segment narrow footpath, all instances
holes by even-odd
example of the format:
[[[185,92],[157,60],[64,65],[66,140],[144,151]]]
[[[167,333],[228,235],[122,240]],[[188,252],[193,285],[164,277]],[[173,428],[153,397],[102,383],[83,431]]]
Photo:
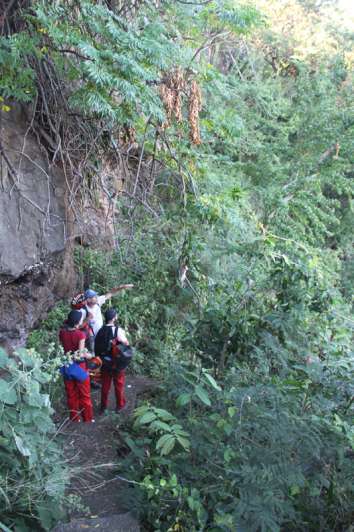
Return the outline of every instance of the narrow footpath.
[[[95,531],[126,532],[139,532],[140,528],[136,519],[127,510],[124,506],[122,494],[127,488],[127,484],[118,478],[119,474],[117,462],[125,455],[119,435],[119,426],[125,417],[131,415],[136,405],[138,395],[152,389],[156,386],[156,382],[144,377],[128,376],[126,383],[126,393],[127,405],[123,412],[115,414],[114,410],[115,404],[113,388],[111,388],[108,411],[103,415],[98,415],[100,394],[100,389],[92,392],[96,422],[91,424],[84,424],[66,423],[61,431],[64,438],[65,457],[73,474],[69,488],[67,493],[77,495],[81,498],[82,508],[73,512],[69,523],[61,523],[54,528],[52,532],[71,532],[83,530],[87,532]]]

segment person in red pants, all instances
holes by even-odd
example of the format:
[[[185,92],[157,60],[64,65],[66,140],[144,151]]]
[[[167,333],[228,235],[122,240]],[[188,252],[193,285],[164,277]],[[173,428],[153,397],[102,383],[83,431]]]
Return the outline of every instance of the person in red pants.
[[[126,406],[125,391],[125,368],[118,354],[119,350],[116,344],[122,344],[125,346],[129,346],[125,331],[116,324],[117,318],[117,312],[113,309],[108,309],[105,313],[105,324],[98,332],[95,339],[95,352],[96,356],[100,356],[102,360],[101,377],[101,405],[100,414],[104,413],[107,408],[109,392],[113,381],[116,400],[116,410],[120,411]]]
[[[90,381],[89,375],[87,369],[87,360],[91,358],[91,354],[85,351],[85,344],[86,336],[84,332],[79,329],[82,318],[82,313],[78,310],[72,310],[69,314],[59,333],[59,339],[63,347],[65,353],[73,356],[73,363],[79,365],[82,370],[87,373],[87,378],[81,381],[77,380],[73,377],[64,375],[64,382],[66,393],[68,406],[70,413],[70,419],[75,422],[81,422],[80,413],[84,422],[94,422],[93,415],[93,410],[91,398]]]
[[[100,413],[102,414],[106,411],[108,404],[108,400],[109,392],[111,387],[112,379],[113,381],[116,400],[116,411],[119,411],[123,410],[126,404],[125,393],[125,370],[115,371],[107,371],[103,370],[101,374],[102,375],[101,380],[102,384],[101,393],[101,404]]]

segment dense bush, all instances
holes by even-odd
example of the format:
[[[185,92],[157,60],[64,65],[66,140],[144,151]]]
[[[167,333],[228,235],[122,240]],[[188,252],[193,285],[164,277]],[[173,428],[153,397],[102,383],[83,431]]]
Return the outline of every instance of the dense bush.
[[[177,444],[162,454],[158,442],[164,436],[166,445],[173,442],[167,423],[156,423],[152,406],[137,414],[139,423],[130,428],[125,440],[132,452],[122,467],[128,478],[140,481],[138,507],[153,530],[165,530],[178,525],[189,530],[284,530],[341,530],[350,524],[353,514],[353,433],[349,411],[353,390],[353,360],[340,363],[335,356],[324,368],[317,362],[299,364],[283,376],[265,375],[263,371],[236,365],[225,380],[216,385],[205,373],[179,366],[167,377],[159,403],[173,414],[175,425],[185,432],[190,444],[186,449]],[[154,437],[149,427],[159,433]]]
[[[4,351],[0,350],[0,501],[0,525],[5,530],[38,530],[42,528],[50,530],[57,519],[65,516],[65,489],[69,476],[60,444],[55,437],[57,429],[52,420],[53,411],[48,393],[53,375],[44,368],[40,357],[33,352],[22,349],[18,351],[15,356],[10,358]]]
[[[59,330],[65,320],[70,309],[69,303],[61,302],[48,312],[47,316],[42,320],[40,328],[34,330],[30,332],[27,342],[27,347],[32,348],[38,352],[42,353],[45,358],[50,358],[50,355],[45,356],[44,353],[50,351],[54,351],[56,350],[59,355]]]
[[[136,410],[135,423],[126,430],[125,441],[132,454],[121,464],[120,474],[138,483],[135,492],[137,507],[147,529],[156,530],[235,530],[341,530],[350,523],[353,515],[352,481],[354,474],[352,462],[353,434],[351,426],[353,388],[352,325],[349,301],[340,287],[341,265],[335,251],[284,237],[254,237],[257,227],[238,209],[238,219],[242,221],[242,236],[237,230],[232,234],[222,218],[214,225],[198,227],[192,213],[187,220],[190,230],[186,244],[186,220],[174,218],[174,232],[168,224],[157,227],[144,218],[142,234],[135,232],[135,241],[121,246],[120,255],[88,251],[82,254],[80,264],[93,281],[104,290],[115,278],[135,282],[136,289],[116,300],[121,320],[131,332],[133,342],[140,350],[140,370],[159,378],[164,391],[155,394],[153,402]],[[178,266],[182,252],[190,264],[189,283],[184,287],[180,284]],[[166,223],[171,214],[166,211]]]

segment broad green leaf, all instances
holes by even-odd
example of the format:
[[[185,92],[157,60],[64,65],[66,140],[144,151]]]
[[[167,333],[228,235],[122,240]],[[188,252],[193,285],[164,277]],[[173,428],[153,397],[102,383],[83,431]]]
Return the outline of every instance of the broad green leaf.
[[[162,430],[166,432],[170,431],[170,426],[166,423],[162,421],[156,420],[152,422],[150,426],[150,429],[157,430]]]
[[[229,462],[234,455],[234,454],[233,450],[229,447],[227,447],[224,452],[224,458],[225,462]]]
[[[30,406],[39,408],[43,406],[44,406],[45,401],[49,400],[44,398],[49,396],[44,396],[39,393],[29,391],[29,392],[26,397],[26,401]]]
[[[8,382],[2,379],[0,379],[0,402],[3,402],[10,405],[14,405],[16,403],[17,399],[17,395],[16,391],[12,385]]]
[[[167,441],[172,438],[173,439],[174,439],[174,435],[168,434],[164,434],[166,435],[161,436],[157,442],[156,444],[156,448],[157,450],[161,448],[166,442]]]
[[[22,438],[14,433],[14,437],[16,445],[19,451],[23,456],[27,457],[31,456],[31,451],[27,448],[23,442]]]
[[[221,389],[220,387],[215,380],[209,373],[205,372],[204,375],[204,376],[209,382],[214,389],[218,391],[221,391]]]
[[[177,436],[177,440],[184,449],[184,450],[188,451],[190,448],[190,442],[186,438],[179,436]]]
[[[191,398],[191,394],[189,393],[183,393],[177,398],[176,402],[176,406],[180,407],[184,406],[189,403]]]
[[[237,410],[235,407],[228,407],[227,412],[228,410],[228,416],[232,418],[235,414]]]
[[[156,417],[155,413],[151,412],[147,412],[141,417],[137,419],[137,423],[141,425],[150,423],[152,421],[156,419]]]
[[[194,511],[195,507],[195,503],[194,499],[190,496],[187,497],[187,502],[190,509],[190,510]]]
[[[160,451],[161,456],[167,456],[173,449],[175,445],[176,440],[172,435],[169,440],[166,440]]]
[[[195,393],[198,397],[205,405],[210,406],[211,406],[211,402],[210,400],[207,392],[202,386],[198,385],[195,388]]]
[[[18,356],[19,357],[25,367],[29,368],[33,368],[36,362],[33,357],[27,350],[23,348],[20,348],[16,350],[17,357]]]
[[[155,408],[154,411],[155,411],[157,416],[166,421],[169,421],[174,419],[174,417],[171,413],[166,410],[159,408]]]

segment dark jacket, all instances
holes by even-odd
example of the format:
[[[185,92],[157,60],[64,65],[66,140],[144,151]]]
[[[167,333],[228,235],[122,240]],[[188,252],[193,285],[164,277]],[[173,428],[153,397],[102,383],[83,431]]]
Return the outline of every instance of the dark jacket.
[[[104,325],[98,332],[95,338],[95,355],[102,357],[105,355],[111,355],[111,348],[112,340],[117,337],[118,330],[118,326],[113,327],[108,325]]]

